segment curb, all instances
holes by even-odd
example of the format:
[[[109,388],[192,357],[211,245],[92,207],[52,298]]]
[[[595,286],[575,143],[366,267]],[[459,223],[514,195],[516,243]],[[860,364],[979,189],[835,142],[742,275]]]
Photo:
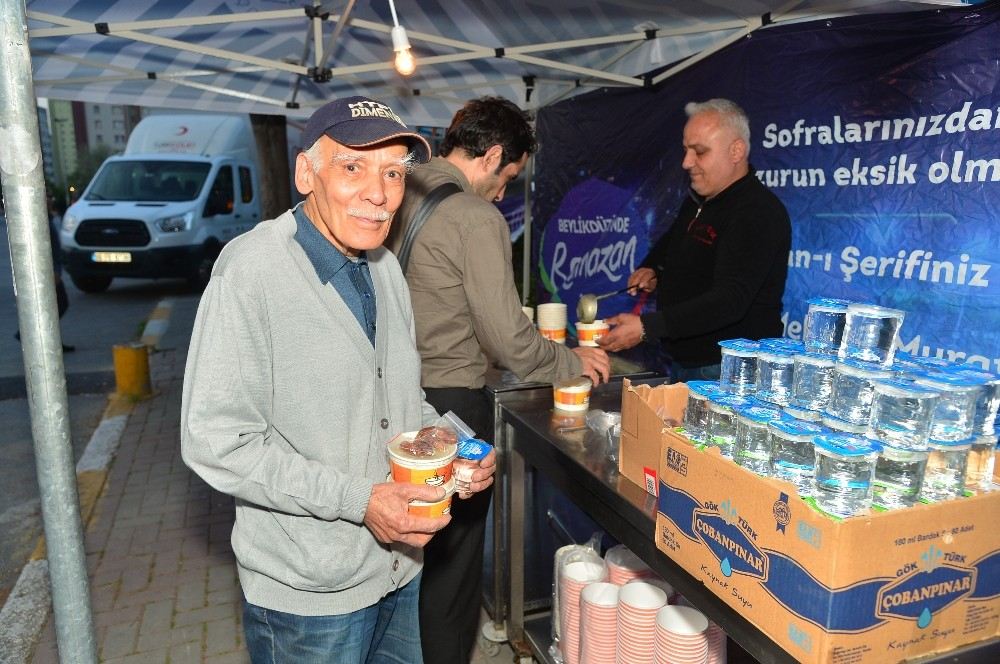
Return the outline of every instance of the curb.
[[[23,664],[29,661],[52,606],[44,534],[18,578],[0,613],[0,664]],[[117,394],[110,394],[109,402],[76,467],[81,519],[85,533],[108,476],[111,463],[116,454],[129,417],[135,407],[135,401]],[[155,348],[168,327],[174,300],[168,299],[159,302],[145,325],[141,342]]]

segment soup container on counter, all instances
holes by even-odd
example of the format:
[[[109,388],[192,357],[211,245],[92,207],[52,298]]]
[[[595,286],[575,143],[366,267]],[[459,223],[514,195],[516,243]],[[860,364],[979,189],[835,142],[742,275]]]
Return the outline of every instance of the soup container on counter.
[[[592,384],[589,378],[577,377],[558,382],[553,385],[554,407],[559,410],[568,411],[585,411],[589,410],[590,395]]]
[[[414,439],[416,432],[406,432],[398,435],[389,442],[388,449],[392,480],[399,483],[424,484],[435,486],[446,486],[452,482],[452,466],[457,453],[457,444],[445,445],[443,450],[437,450],[431,455],[415,455],[406,450],[404,445]]]

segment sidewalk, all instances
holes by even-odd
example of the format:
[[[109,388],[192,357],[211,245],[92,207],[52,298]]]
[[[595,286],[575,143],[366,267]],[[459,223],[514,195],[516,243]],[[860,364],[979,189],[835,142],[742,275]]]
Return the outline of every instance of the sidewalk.
[[[167,350],[150,355],[150,370],[156,397],[137,404],[129,417],[105,485],[86,532],[86,549],[99,659],[107,663],[175,664],[188,663],[224,664],[249,662],[242,643],[240,593],[229,539],[234,512],[232,499],[215,492],[184,466],[179,451],[180,403],[186,350]],[[38,664],[58,663],[51,612],[31,661]]]

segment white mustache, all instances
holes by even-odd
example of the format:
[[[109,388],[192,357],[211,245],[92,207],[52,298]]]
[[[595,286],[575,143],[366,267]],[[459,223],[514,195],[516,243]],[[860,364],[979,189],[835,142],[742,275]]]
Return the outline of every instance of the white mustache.
[[[364,210],[353,208],[348,208],[347,213],[351,216],[383,222],[388,221],[392,218],[392,214],[384,210]]]

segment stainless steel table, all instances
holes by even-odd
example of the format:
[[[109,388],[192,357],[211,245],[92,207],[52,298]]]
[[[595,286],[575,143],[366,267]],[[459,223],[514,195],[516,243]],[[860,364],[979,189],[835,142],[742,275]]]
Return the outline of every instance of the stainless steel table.
[[[605,441],[590,430],[559,433],[553,423],[551,389],[544,393],[524,394],[522,399],[499,405],[497,421],[500,432],[498,447],[507,450],[508,487],[501,512],[508,523],[508,540],[505,549],[509,583],[507,635],[516,653],[549,662],[550,617],[549,612],[526,614],[523,585],[525,566],[524,516],[530,507],[525,501],[525,487],[530,473],[539,473],[579,506],[614,538],[627,546],[676,589],[725,630],[732,640],[759,662],[794,662],[794,658],[716,596],[698,580],[656,549],[653,538],[656,508],[655,498],[617,472],[617,467],[605,457]],[[993,664],[1000,661],[1000,639],[959,650],[929,661]],[[621,383],[600,386],[591,396],[591,409],[620,410]]]

